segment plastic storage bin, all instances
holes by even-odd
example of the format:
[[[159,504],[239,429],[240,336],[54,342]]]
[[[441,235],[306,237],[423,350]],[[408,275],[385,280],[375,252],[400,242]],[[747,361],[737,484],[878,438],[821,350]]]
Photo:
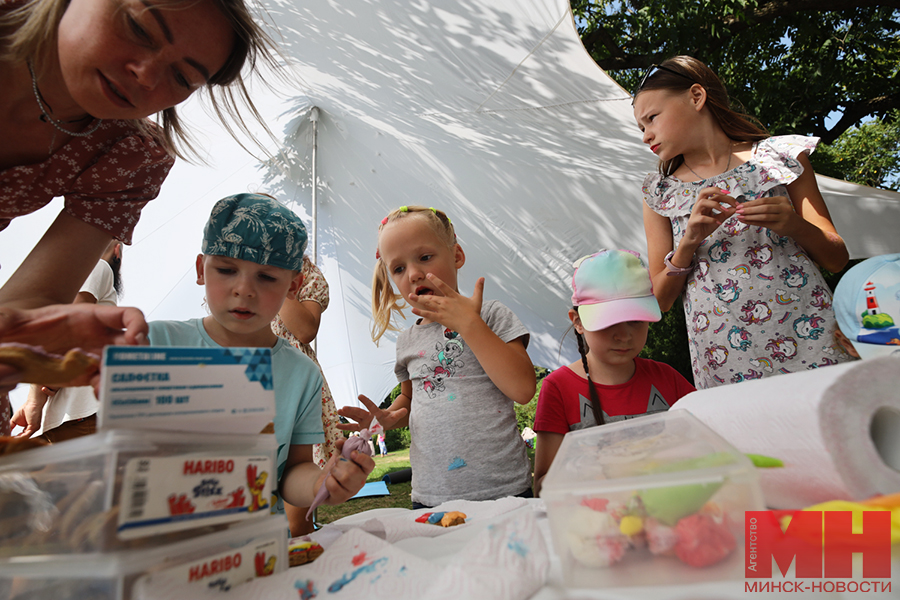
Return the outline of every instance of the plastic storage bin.
[[[287,554],[288,524],[283,514],[262,520],[236,525],[225,530],[146,550],[129,550],[108,554],[82,554],[23,556],[0,560],[0,600],[139,600],[147,596],[181,598],[191,598],[190,591],[211,588],[226,590],[258,577],[284,571],[288,564]]]
[[[543,482],[541,497],[545,502],[555,550],[561,559],[565,584],[574,587],[607,587],[660,585],[743,578],[744,511],[765,509],[757,475],[751,461],[686,411],[673,411],[567,433]]]
[[[162,544],[220,529],[234,522],[265,517],[271,513],[273,486],[275,482],[275,440],[273,435],[220,435],[121,430],[110,430],[0,459],[0,556],[105,551]]]

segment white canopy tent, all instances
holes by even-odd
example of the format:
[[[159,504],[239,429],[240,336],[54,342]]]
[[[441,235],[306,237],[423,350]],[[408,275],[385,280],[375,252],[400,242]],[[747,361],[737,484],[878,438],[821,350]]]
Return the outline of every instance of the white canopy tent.
[[[150,319],[184,319],[203,315],[202,288],[194,284],[193,262],[211,206],[221,197],[244,191],[268,191],[308,217],[312,215],[312,107],[317,107],[317,260],[331,287],[331,307],[324,313],[318,340],[318,356],[339,406],[353,403],[360,392],[380,401],[393,386],[394,337],[388,335],[377,349],[370,339],[370,288],[378,222],[399,205],[418,204],[440,207],[451,216],[468,259],[460,278],[461,292],[470,293],[477,277],[486,276],[485,296],[508,304],[532,332],[529,352],[535,364],[555,368],[576,356],[572,339],[559,350],[569,305],[571,264],[576,258],[607,246],[644,251],[640,190],[643,175],[655,168],[655,158],[642,144],[632,116],[630,96],[591,61],[578,37],[568,3],[563,0],[361,0],[325,3],[308,0],[264,0],[271,20],[277,23],[286,54],[294,63],[278,86],[284,97],[257,87],[260,112],[283,139],[278,161],[263,165],[243,151],[192,99],[181,111],[189,124],[204,131],[199,142],[209,149],[209,168],[177,164],[157,200],[148,205],[124,260],[126,303],[140,306]],[[819,178],[831,212],[854,257],[900,251],[900,194]],[[20,242],[35,222],[48,224],[60,207],[15,222],[1,237],[6,277],[25,245]],[[18,249],[5,245],[19,239]]]

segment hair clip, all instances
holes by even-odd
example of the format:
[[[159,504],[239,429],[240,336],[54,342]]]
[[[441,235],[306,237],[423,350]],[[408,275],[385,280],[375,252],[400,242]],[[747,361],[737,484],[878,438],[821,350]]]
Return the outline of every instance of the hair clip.
[[[376,249],[376,253],[375,254],[376,260],[380,260],[380,253],[378,249]]]
[[[388,217],[384,217],[381,221],[381,224],[382,226],[387,224],[388,220]]]
[[[433,207],[429,207],[433,212],[436,216],[439,216],[437,211],[438,210]],[[448,223],[451,224],[452,224],[452,222],[449,216],[445,215],[445,219],[446,218]]]
[[[408,212],[408,207],[406,206],[402,206],[398,208],[399,212],[404,213]]]

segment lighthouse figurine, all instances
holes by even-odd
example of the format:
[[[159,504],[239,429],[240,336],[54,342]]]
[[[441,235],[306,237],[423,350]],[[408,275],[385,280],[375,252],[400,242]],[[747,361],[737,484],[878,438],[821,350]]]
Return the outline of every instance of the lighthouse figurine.
[[[875,315],[880,313],[877,300],[875,296],[875,285],[870,281],[865,284],[864,290],[866,294],[867,313],[870,315]]]

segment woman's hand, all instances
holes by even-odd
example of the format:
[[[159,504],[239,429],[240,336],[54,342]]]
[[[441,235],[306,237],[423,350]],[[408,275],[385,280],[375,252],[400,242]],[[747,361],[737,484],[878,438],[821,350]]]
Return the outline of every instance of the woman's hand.
[[[47,352],[63,354],[74,347],[99,355],[106,345],[147,345],[148,327],[143,314],[138,308],[85,304],[65,304],[22,310],[0,306],[0,342],[16,342],[41,347]]]
[[[761,198],[743,203],[737,206],[736,212],[738,220],[751,226],[763,226],[782,236],[794,237],[794,232],[797,225],[803,219],[795,212],[791,200],[786,196],[774,196]]]
[[[726,220],[732,216],[738,210],[738,203],[734,198],[722,192],[719,188],[709,187],[701,190],[691,212],[681,244],[687,243],[691,248],[696,248]]]
[[[392,429],[402,420],[408,415],[408,409],[403,407],[393,410],[385,410],[381,409],[373,402],[364,395],[359,395],[358,398],[364,404],[368,410],[357,407],[347,406],[338,410],[339,415],[352,420],[356,423],[343,424],[342,422],[337,424],[338,429],[346,431],[359,431],[362,429],[367,429],[371,423],[374,416],[385,430]]]

